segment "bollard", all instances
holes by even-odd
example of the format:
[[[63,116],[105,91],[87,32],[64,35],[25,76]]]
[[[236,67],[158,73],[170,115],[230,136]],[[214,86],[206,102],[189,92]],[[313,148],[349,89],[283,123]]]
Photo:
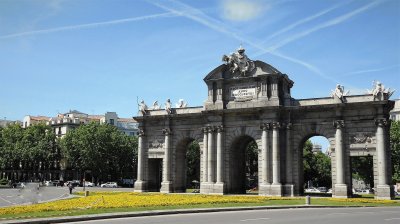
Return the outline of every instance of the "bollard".
[[[85,197],[89,196],[89,191],[85,191]]]
[[[309,195],[308,194],[305,198],[305,203],[306,205],[310,205],[311,199]]]

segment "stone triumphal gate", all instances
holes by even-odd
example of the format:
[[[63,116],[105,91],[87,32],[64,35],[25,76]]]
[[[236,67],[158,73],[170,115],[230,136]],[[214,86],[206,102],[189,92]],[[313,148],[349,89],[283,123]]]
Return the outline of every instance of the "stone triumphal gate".
[[[372,156],[374,163],[373,168],[376,198],[389,199],[393,197],[393,190],[390,186],[391,180],[391,172],[389,138],[389,112],[393,106],[393,102],[388,100],[392,92],[384,88],[382,84],[376,83],[375,87],[369,94],[348,96],[338,84],[331,97],[294,100],[290,92],[294,82],[270,65],[260,61],[251,61],[244,53],[244,48],[239,48],[237,52],[223,57],[225,63],[211,71],[204,79],[208,89],[208,97],[203,107],[186,107],[182,104],[172,109],[169,99],[162,110],[158,105],[148,108],[142,100],[140,107],[140,115],[134,118],[140,123],[140,130],[138,148],[138,175],[135,184],[135,191],[185,192],[186,186],[186,152],[189,144],[194,140],[199,143],[201,155],[200,170],[200,192],[206,194],[219,194],[244,193],[246,178],[245,149],[250,142],[255,141],[258,146],[258,186],[260,195],[289,196],[301,195],[303,190],[303,143],[312,136],[324,136],[329,140],[331,148],[333,197],[349,197],[352,193],[351,156]]]

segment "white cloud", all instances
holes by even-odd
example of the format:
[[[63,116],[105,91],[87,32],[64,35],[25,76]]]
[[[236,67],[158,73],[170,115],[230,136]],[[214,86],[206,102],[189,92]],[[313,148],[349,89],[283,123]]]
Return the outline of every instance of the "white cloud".
[[[222,14],[224,19],[235,21],[246,21],[251,20],[259,16],[264,10],[268,9],[268,5],[260,1],[240,0],[224,0],[222,3],[222,9],[223,13]]]

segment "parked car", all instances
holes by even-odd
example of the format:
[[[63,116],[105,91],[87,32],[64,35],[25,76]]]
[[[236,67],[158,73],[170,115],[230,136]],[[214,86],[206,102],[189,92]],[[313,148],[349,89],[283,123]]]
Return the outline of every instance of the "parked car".
[[[108,183],[101,184],[101,187],[106,188],[117,188],[118,186],[116,182],[106,182]]]
[[[51,181],[45,181],[44,184],[46,186],[53,186],[53,182]]]
[[[89,181],[85,181],[84,184],[85,187],[93,187],[94,185],[95,184]]]
[[[15,182],[12,184],[12,188],[23,188],[21,189],[25,188],[25,184],[22,182]]]
[[[76,187],[80,185],[80,181],[78,180],[71,180],[73,181],[68,181],[64,183],[64,186],[69,186],[70,184],[74,187]]]
[[[322,192],[317,189],[317,188],[311,187],[313,188],[309,188],[305,189],[305,193],[320,193]]]
[[[54,186],[64,186],[64,182],[60,180],[54,180],[53,183]]]

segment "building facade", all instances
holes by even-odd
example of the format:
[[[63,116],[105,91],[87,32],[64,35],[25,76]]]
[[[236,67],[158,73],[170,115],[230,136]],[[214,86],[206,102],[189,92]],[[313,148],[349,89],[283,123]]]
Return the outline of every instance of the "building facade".
[[[391,93],[379,83],[370,93],[365,95],[347,96],[342,87],[338,84],[330,97],[297,100],[291,97],[291,92],[294,82],[287,76],[268,64],[261,61],[250,61],[241,47],[235,54],[222,57],[226,63],[214,69],[204,79],[208,89],[208,96],[203,107],[171,108],[167,101],[165,109],[148,109],[146,105],[141,107],[139,116],[134,118],[139,122],[138,175],[134,191],[184,192],[186,188],[186,149],[193,140],[199,143],[201,152],[200,175],[200,192],[207,194],[228,194],[245,192],[245,149],[249,143],[255,141],[258,147],[258,186],[260,195],[285,196],[303,195],[303,167],[302,148],[305,141],[312,136],[324,136],[329,140],[331,148],[333,197],[350,197],[352,193],[352,183],[350,158],[354,156],[372,155],[374,160],[374,174],[376,186],[376,198],[389,199],[393,197],[393,188],[389,185],[391,181],[389,137],[388,128],[389,112],[395,104],[389,100]]]

